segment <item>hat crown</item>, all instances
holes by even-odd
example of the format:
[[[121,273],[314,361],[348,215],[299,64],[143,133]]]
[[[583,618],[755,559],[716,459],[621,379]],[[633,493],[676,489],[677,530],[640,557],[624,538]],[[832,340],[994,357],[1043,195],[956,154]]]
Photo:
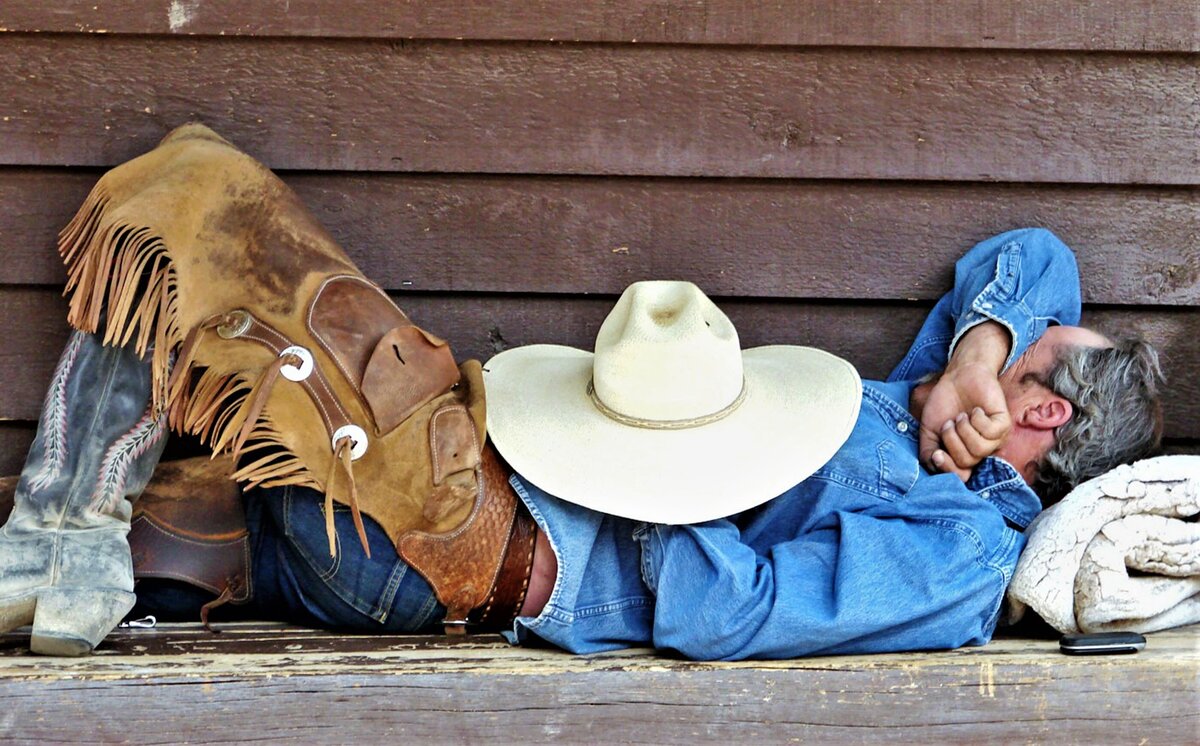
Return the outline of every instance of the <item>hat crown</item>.
[[[688,421],[712,416],[737,402],[743,390],[743,362],[738,335],[731,321],[695,284],[682,281],[646,281],[630,284],[601,326],[596,339],[593,366],[593,384],[595,396],[603,406],[621,416],[650,423]]]

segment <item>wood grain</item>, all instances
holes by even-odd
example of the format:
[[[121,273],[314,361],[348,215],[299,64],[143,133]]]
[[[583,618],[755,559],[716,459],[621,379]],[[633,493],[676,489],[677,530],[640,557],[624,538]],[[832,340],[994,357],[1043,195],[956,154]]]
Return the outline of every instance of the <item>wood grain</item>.
[[[21,635],[0,636],[0,695],[9,705],[4,736],[15,740],[65,743],[83,741],[161,742],[167,738],[207,743],[246,737],[250,726],[256,739],[307,742],[377,742],[381,734],[432,742],[675,743],[811,740],[864,743],[997,742],[1188,742],[1200,722],[1197,710],[1184,704],[1197,699],[1197,633],[1195,627],[1151,635],[1146,650],[1136,656],[1075,658],[1060,655],[1053,640],[1000,639],[984,647],[941,652],[739,663],[693,663],[635,650],[585,657],[504,645],[491,638],[352,637],[259,624],[226,625],[221,635],[204,634],[196,625],[167,625],[157,630],[118,631],[89,659],[51,659],[26,656]]]
[[[1200,51],[1200,12],[1191,0],[1158,0],[1136,4],[1121,0],[1099,0],[1081,4],[1072,0],[987,0],[947,3],[936,0],[808,0],[804,3],[744,2],[737,0],[633,0],[566,3],[549,0],[513,0],[482,3],[465,0],[445,0],[435,4],[414,2],[380,3],[373,0],[297,0],[248,3],[237,0],[110,2],[45,3],[40,0],[8,0],[0,11],[0,30],[17,32],[346,37],[361,38],[573,41],[690,44],[731,44],[1174,51]]]
[[[569,45],[139,37],[31,35],[3,37],[0,58],[8,83],[0,110],[0,164],[110,166],[146,151],[173,126],[201,119],[274,168],[365,171],[582,174],[1166,184],[1200,184],[1200,77],[1195,56],[874,49]]]
[[[418,324],[449,340],[458,357],[485,360],[507,347],[537,343],[566,344],[591,349],[598,327],[611,308],[615,298],[508,294],[443,294],[399,293],[394,299]],[[906,350],[928,310],[929,303],[850,303],[716,298],[737,327],[744,348],[773,343],[810,345],[827,349],[852,361],[865,378],[884,378]],[[6,343],[0,351],[0,419],[36,420],[42,398],[66,336],[65,303],[52,289],[0,287],[0,329],[7,330]],[[1193,342],[1200,334],[1200,314],[1190,310],[1136,307],[1129,309],[1094,308],[1086,310],[1084,322],[1109,332],[1137,332],[1161,348],[1171,380],[1164,402],[1167,414],[1167,436],[1178,438],[1200,437],[1200,380],[1193,372],[1200,369],[1200,346]]]
[[[936,299],[951,283],[952,262],[978,240],[1022,225],[1050,226],[1078,253],[1086,302],[1125,305],[1200,305],[1200,202],[1191,188],[1065,186],[564,177],[505,177],[284,173],[284,178],[370,277],[389,287],[426,291],[618,293],[632,280],[660,277],[686,277],[715,295],[799,298]],[[0,283],[60,285],[66,278],[53,246],[57,232],[69,220],[99,174],[95,171],[0,168],[0,246],[8,247]]]

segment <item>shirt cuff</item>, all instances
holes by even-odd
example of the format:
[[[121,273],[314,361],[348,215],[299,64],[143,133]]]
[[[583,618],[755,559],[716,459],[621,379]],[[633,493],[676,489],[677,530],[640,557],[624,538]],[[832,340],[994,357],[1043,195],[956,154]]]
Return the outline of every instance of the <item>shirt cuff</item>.
[[[953,355],[961,338],[971,329],[987,321],[996,321],[1010,332],[1010,349],[1001,372],[1008,369],[1033,340],[1034,316],[1022,300],[1015,298],[1019,273],[1020,245],[1012,244],[1004,249],[998,257],[995,277],[973,300],[969,309],[956,320],[954,337],[949,348],[949,358]]]

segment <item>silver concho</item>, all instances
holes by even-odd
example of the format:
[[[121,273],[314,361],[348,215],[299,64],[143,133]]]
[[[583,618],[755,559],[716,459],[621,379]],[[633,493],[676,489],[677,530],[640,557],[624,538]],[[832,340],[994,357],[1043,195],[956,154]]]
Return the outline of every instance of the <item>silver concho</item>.
[[[352,460],[357,460],[363,456],[366,452],[368,447],[368,440],[366,432],[360,427],[353,425],[344,425],[336,430],[332,436],[331,445],[336,453],[338,444],[343,438],[349,437],[351,440],[351,456]]]
[[[302,361],[299,366],[288,364],[280,368],[281,375],[289,381],[300,382],[308,378],[314,367],[314,359],[311,352],[303,347],[294,345],[286,348],[280,352],[279,357],[292,356],[298,357]]]

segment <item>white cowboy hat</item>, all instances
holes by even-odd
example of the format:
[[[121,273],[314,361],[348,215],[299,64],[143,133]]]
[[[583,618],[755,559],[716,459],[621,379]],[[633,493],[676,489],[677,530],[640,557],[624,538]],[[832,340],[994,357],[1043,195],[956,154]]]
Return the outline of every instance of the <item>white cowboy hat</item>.
[[[768,501],[812,474],[837,452],[855,426],[861,397],[861,379],[847,361],[821,350],[796,346],[766,346],[741,351],[736,330],[725,314],[692,282],[649,281],[630,285],[601,325],[593,353],[559,345],[530,345],[501,352],[484,365],[488,432],[497,449],[521,477],[558,498],[602,512],[644,521],[678,524],[699,522],[731,515]]]

